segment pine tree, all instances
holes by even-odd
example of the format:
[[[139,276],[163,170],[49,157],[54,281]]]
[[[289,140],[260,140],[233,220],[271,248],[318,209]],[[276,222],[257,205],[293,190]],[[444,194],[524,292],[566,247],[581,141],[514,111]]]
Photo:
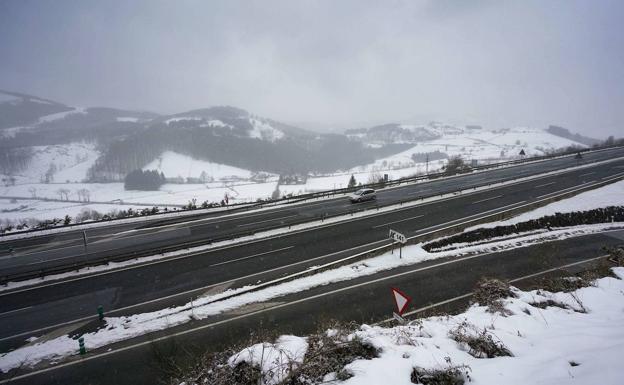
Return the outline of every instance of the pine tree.
[[[357,184],[356,180],[353,174],[352,174],[349,180],[348,184],[348,188],[352,188],[356,186]]]

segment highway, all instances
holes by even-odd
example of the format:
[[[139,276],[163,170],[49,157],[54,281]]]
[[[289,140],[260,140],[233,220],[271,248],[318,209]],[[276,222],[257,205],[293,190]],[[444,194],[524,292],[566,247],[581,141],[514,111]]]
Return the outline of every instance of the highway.
[[[158,253],[161,249],[175,245],[184,246],[204,244],[220,240],[252,234],[259,231],[287,226],[342,214],[348,214],[354,211],[386,206],[427,196],[447,193],[515,178],[548,172],[578,165],[579,161],[570,156],[551,160],[525,164],[428,182],[402,186],[379,191],[377,202],[369,202],[353,206],[344,198],[308,202],[258,211],[226,215],[215,213],[200,215],[182,222],[177,217],[169,220],[157,219],[153,221],[121,224],[117,223],[110,226],[86,230],[89,245],[84,249],[82,230],[33,238],[28,240],[0,241],[0,275],[34,271],[83,262],[90,259],[112,258],[116,255],[129,255],[147,252]],[[624,148],[585,153],[582,164],[624,156]],[[12,255],[8,253],[10,246],[14,251]]]
[[[91,352],[84,358],[76,356],[59,365],[39,371],[11,373],[15,378],[8,383],[19,384],[152,384],[166,381],[163,362],[156,359],[157,354],[176,357],[179,363],[185,362],[188,352],[218,351],[233,344],[247,343],[251,335],[282,334],[292,333],[301,335],[316,331],[319,325],[332,320],[374,323],[390,319],[395,306],[390,294],[390,287],[397,287],[412,296],[413,301],[408,310],[408,318],[436,313],[441,310],[452,311],[461,309],[467,302],[476,281],[483,276],[498,277],[510,280],[515,286],[526,287],[545,276],[553,274],[570,274],[591,266],[605,256],[600,247],[607,245],[615,246],[624,244],[624,231],[612,231],[501,252],[458,258],[434,260],[377,274],[373,276],[338,283],[282,297],[277,301],[237,310],[109,346]],[[448,300],[444,306],[431,306]],[[1,379],[10,380],[5,374]]]
[[[118,250],[136,247],[152,247],[160,240],[165,243],[181,243],[219,236],[230,236],[317,219],[322,215],[348,213],[354,209],[370,209],[370,215],[360,217],[356,216],[335,224],[327,224],[243,243],[223,246],[86,276],[74,277],[26,288],[0,292],[0,351],[5,351],[23,344],[26,338],[62,330],[70,330],[92,319],[97,305],[103,305],[107,315],[128,315],[188,302],[191,298],[273,279],[389,243],[387,236],[389,227],[415,237],[432,231],[512,209],[607,180],[624,176],[624,158],[600,165],[592,165],[588,162],[624,156],[623,149],[584,154],[588,167],[491,188],[483,191],[474,191],[388,212],[376,212],[376,208],[430,194],[442,194],[515,177],[521,177],[578,165],[573,158],[564,158],[379,191],[379,201],[352,205],[343,198],[319,201],[242,214],[195,219],[191,222],[158,223],[144,229],[126,230],[99,228],[99,234],[111,240],[101,247]],[[82,246],[71,246],[72,234],[62,234],[59,243],[50,238],[38,238],[34,250],[24,243],[16,254],[0,256],[0,272],[40,264],[60,263],[57,258],[84,258],[90,255],[80,255]],[[474,271],[503,273],[507,276],[522,276],[524,272],[535,271],[536,265],[524,266],[514,259],[506,258],[497,263],[481,265]],[[588,250],[588,255],[570,255],[566,261],[585,259],[599,243],[612,244],[622,241],[619,235],[592,236],[596,239],[579,250]],[[372,320],[382,316],[373,301],[370,308],[362,307]],[[434,286],[429,302],[437,302]],[[108,252],[92,250],[90,244],[90,253],[96,255]],[[121,377],[125,375],[121,365],[118,369]],[[561,261],[557,259],[547,262],[552,265]],[[320,292],[329,292],[329,287],[323,287]]]

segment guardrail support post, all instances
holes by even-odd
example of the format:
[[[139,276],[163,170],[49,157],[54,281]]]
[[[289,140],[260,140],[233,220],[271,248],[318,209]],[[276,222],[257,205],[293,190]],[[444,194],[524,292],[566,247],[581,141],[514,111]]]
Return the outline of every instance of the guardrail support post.
[[[78,338],[79,350],[80,355],[82,355],[86,354],[86,350],[84,342],[84,336],[83,338],[82,336]]]

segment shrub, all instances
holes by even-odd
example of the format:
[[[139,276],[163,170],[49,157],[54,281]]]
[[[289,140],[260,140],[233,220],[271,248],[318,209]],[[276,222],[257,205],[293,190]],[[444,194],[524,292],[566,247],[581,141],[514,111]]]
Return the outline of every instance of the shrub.
[[[504,308],[502,301],[504,298],[515,297],[508,283],[497,279],[487,278],[481,278],[477,284],[473,293],[473,301],[482,306],[487,306],[489,312],[494,313],[499,312],[505,315],[509,315],[510,311]]]
[[[502,342],[494,340],[493,336],[485,330],[480,332],[476,331],[476,327],[464,321],[456,328],[449,332],[449,336],[454,340],[460,344],[468,346],[469,350],[468,353],[477,358],[491,358],[505,356],[512,356],[512,354]]]

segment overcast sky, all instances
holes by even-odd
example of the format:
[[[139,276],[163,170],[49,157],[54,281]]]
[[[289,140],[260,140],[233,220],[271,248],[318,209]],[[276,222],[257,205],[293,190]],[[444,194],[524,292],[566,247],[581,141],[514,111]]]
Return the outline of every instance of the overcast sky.
[[[21,91],[79,106],[100,105],[170,113],[215,105],[234,105],[264,116],[309,127],[349,127],[384,122],[424,122],[432,118],[497,126],[558,124],[586,134],[601,137],[624,132],[624,0],[557,1],[464,1],[336,1],[153,1],[45,1],[5,0],[0,1],[0,88]]]

